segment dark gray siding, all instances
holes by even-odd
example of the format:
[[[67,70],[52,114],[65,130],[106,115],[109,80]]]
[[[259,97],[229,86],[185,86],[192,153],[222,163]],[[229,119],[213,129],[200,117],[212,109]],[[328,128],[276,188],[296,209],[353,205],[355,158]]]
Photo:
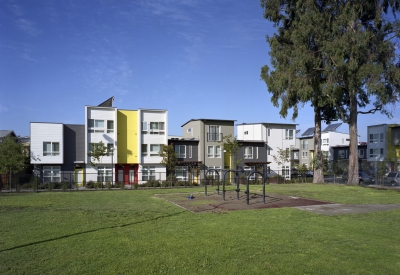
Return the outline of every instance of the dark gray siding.
[[[268,160],[267,151],[267,145],[263,142],[252,142],[240,141],[238,142],[242,145],[239,149],[237,157],[241,160],[239,166],[244,167],[242,166],[247,166],[243,163],[248,162],[265,162],[270,161],[272,160]],[[245,147],[253,147],[253,158],[246,158],[245,160],[244,155]],[[257,155],[257,147],[258,149],[258,158]]]
[[[84,162],[85,158],[85,125],[80,125],[64,124],[64,164],[62,168],[63,171],[69,171],[74,172],[75,162],[78,161]]]
[[[199,141],[197,140],[170,140],[172,139],[168,140],[168,144],[173,144],[175,149],[176,144],[177,145],[182,145],[186,146],[186,158],[178,158],[178,161],[197,161],[199,160],[198,151]],[[190,159],[189,156],[189,146],[192,146],[192,156]]]

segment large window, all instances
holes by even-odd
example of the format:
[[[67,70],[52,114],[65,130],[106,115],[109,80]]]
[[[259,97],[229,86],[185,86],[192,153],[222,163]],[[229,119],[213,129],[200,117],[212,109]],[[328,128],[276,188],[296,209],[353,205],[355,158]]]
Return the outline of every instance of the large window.
[[[90,119],[89,119],[88,122],[88,129],[89,133],[104,133],[104,127],[105,129],[104,120]],[[113,121],[111,121],[110,122],[113,126]],[[108,121],[107,124],[108,126]]]
[[[374,134],[370,134],[369,136],[370,140],[370,143],[384,142],[384,134],[382,133],[378,133]]]
[[[288,140],[293,140],[294,136],[294,130],[292,129],[286,129],[285,134],[285,139]]]
[[[186,158],[186,146],[184,145],[175,145],[175,152],[177,153],[177,157],[180,158]]]
[[[59,142],[43,142],[43,156],[58,156],[60,155],[59,146]]]
[[[364,158],[364,149],[358,149],[358,157],[360,158]]]
[[[282,176],[286,178],[287,179],[291,178],[290,177],[290,175],[289,166],[283,166],[282,169]]]
[[[175,175],[177,179],[177,180],[182,181],[187,181],[189,179],[189,175],[188,168],[187,166],[176,166],[175,171]]]
[[[208,146],[207,149],[207,154],[208,158],[221,158],[221,146]]]
[[[302,149],[308,149],[308,140],[302,140],[301,143]]]
[[[245,147],[244,150],[244,158],[247,159],[252,159],[253,157],[253,147]]]
[[[43,181],[46,182],[59,182],[61,181],[60,170],[60,166],[44,166],[43,169]]]
[[[378,155],[383,155],[384,151],[383,153],[383,148],[379,148],[375,149],[370,149],[370,158],[374,158],[380,156]]]
[[[150,156],[159,156],[159,154],[161,146],[158,144],[150,144]]]
[[[308,152],[302,152],[302,159],[308,159]]]
[[[209,126],[208,141],[220,141],[220,126],[209,125],[211,126]]]
[[[163,122],[142,122],[142,134],[148,134],[159,135],[164,135],[165,133],[165,123]]]
[[[112,170],[111,166],[98,166],[98,172],[97,181],[100,182],[111,182],[112,180]]]
[[[156,179],[155,174],[156,176],[155,167],[156,166],[143,166],[142,169],[142,179],[143,181],[154,180]]]
[[[298,158],[299,160],[299,152],[294,152],[293,154],[293,158],[297,160]]]

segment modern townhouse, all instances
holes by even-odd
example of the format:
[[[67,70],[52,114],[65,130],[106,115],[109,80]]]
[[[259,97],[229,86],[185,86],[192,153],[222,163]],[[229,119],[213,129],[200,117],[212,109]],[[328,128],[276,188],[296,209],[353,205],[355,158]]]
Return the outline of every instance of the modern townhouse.
[[[388,170],[393,171],[400,171],[400,124],[381,124],[379,125],[375,125],[367,126],[367,134],[368,138],[367,147],[367,159],[371,166],[376,170],[377,168],[378,162],[386,161],[388,166]]]
[[[235,120],[207,119],[201,118],[203,119],[192,119],[188,121],[181,126],[183,131],[183,138],[194,138],[199,140],[198,149],[198,161],[202,162],[207,168],[212,169],[221,170],[229,167],[230,160],[223,151],[223,138],[228,135],[234,136],[234,124]],[[210,176],[216,177],[216,173],[212,171],[209,175]]]
[[[242,169],[248,173],[252,171],[257,171],[261,173],[265,178],[268,173],[268,164],[270,164],[270,161],[268,161],[268,146],[266,142],[262,140],[257,141],[257,140],[248,141],[242,140],[238,140],[238,143],[241,145],[239,149],[237,158],[239,163],[238,166],[244,168]],[[258,174],[253,174],[250,178],[251,179],[261,178]]]
[[[274,123],[263,123],[245,123],[237,125],[237,139],[245,141],[262,141],[266,143],[268,147],[267,150],[267,161],[271,162],[270,166],[270,170],[274,171],[279,174],[283,175],[287,178],[291,177],[290,176],[290,172],[291,166],[290,162],[280,165],[273,161],[273,155],[278,155],[278,149],[287,150],[291,150],[295,145],[296,124]]]
[[[335,171],[346,171],[348,168],[349,152],[350,148],[349,145],[335,145],[331,147],[332,155],[332,164],[330,167]],[[358,158],[359,168],[358,166],[359,171],[364,171],[368,173],[369,173],[369,165],[367,161],[367,143],[365,142],[359,142],[358,145]]]
[[[40,176],[42,182],[47,182],[74,181],[79,185],[83,185],[85,166],[86,168],[84,149],[85,130],[84,125],[77,125],[57,123],[30,122],[30,133],[31,139],[30,146],[31,162],[34,166],[34,173]]]
[[[166,110],[140,109],[138,111],[138,118],[140,130],[138,145],[139,167],[138,173],[139,183],[145,182],[149,180],[166,180],[166,168],[160,163],[162,158],[159,154],[162,145],[168,145],[168,121],[167,116],[168,114]]]
[[[193,138],[172,137],[168,139],[168,144],[173,146],[177,155],[177,159],[175,173],[177,180],[182,181],[188,181],[192,183],[198,183],[201,177],[200,172],[202,161],[199,161],[198,152],[199,143],[199,139]]]

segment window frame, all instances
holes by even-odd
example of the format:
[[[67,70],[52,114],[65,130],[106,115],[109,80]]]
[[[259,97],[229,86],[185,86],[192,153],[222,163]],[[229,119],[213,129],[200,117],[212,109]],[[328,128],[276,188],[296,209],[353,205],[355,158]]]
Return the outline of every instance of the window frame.
[[[42,168],[43,178],[43,182],[61,182],[61,166],[43,166]],[[50,178],[50,181],[46,180],[46,178]]]
[[[175,151],[177,154],[177,158],[186,158],[186,145],[175,145]],[[184,152],[182,154],[182,149],[181,151],[182,147]]]
[[[60,142],[44,141],[43,142],[43,156],[60,156]],[[47,151],[45,144],[50,144],[50,147],[51,151]],[[59,146],[58,147],[58,150],[55,150],[55,145]]]
[[[294,129],[285,129],[285,140],[293,140],[294,138]]]
[[[254,154],[253,153],[253,147],[251,146],[248,146],[244,147],[244,159],[253,159]]]

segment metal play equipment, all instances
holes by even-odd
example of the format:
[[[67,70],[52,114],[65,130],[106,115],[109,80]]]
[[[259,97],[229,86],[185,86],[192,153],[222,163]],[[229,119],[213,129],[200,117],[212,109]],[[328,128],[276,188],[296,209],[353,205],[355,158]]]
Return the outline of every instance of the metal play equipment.
[[[217,169],[207,169],[206,171],[205,169],[204,175],[205,185],[204,183],[205,189],[205,194],[207,197],[207,184],[208,182],[207,177],[208,173],[214,171],[216,172],[218,176],[217,189],[218,195],[219,193],[219,187],[220,177],[219,173]]]

